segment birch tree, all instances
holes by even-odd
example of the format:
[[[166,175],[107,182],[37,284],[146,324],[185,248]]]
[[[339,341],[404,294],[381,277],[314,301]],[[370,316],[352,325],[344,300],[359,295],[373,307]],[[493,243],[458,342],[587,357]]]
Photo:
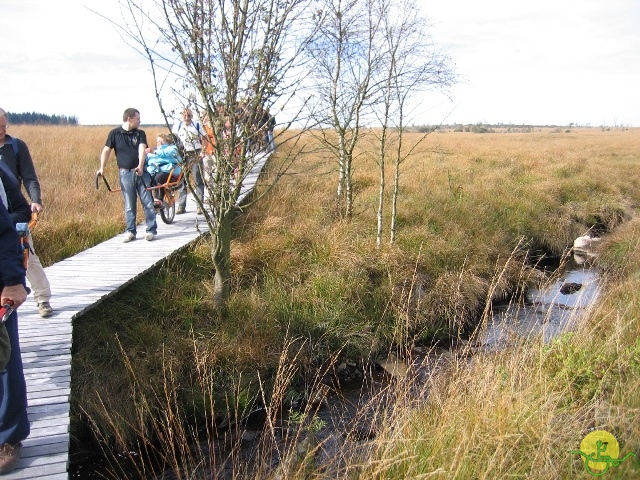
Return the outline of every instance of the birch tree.
[[[317,133],[323,145],[337,161],[338,175],[336,198],[338,209],[344,217],[351,218],[353,210],[353,162],[357,144],[360,139],[364,116],[369,108],[372,92],[372,80],[378,67],[381,19],[376,13],[374,0],[323,0],[315,18],[318,30],[307,51],[309,58],[315,62],[312,70],[314,98],[314,113],[318,126]]]
[[[206,185],[204,217],[210,233],[211,256],[215,270],[213,300],[220,308],[225,306],[230,294],[231,265],[230,261],[232,221],[242,189],[242,184],[256,162],[258,140],[265,132],[260,128],[264,107],[272,107],[274,103],[303,105],[305,99],[296,99],[302,56],[300,52],[308,41],[311,0],[121,0],[123,23],[117,24],[126,40],[147,58],[154,80],[158,102],[169,127],[169,114],[163,107],[176,99],[210,120],[211,130],[206,134],[214,149],[211,179]],[[294,159],[282,153],[271,167],[272,177],[277,181]],[[278,125],[279,138],[296,121],[299,133],[305,129],[299,114],[294,112],[287,123]]]
[[[380,17],[383,21],[384,53],[381,60],[380,79],[376,81],[379,91],[376,97],[380,101],[376,106],[377,117],[382,128],[378,138],[379,149],[377,159],[380,174],[376,241],[378,248],[382,244],[386,180],[385,173],[387,163],[388,149],[393,148],[391,158],[394,168],[393,188],[390,225],[390,243],[395,242],[396,232],[397,206],[400,189],[400,168],[402,163],[414,153],[429,132],[412,144],[408,151],[404,151],[404,138],[409,120],[420,104],[418,100],[428,89],[447,90],[455,81],[456,77],[449,57],[437,49],[428,33],[428,24],[415,0],[379,0],[377,5]]]

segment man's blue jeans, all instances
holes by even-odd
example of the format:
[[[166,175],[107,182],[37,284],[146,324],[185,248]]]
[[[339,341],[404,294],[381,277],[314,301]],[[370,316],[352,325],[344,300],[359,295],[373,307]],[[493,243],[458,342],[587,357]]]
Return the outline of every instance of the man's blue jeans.
[[[0,374],[0,444],[9,443],[15,444],[25,439],[30,434],[30,426],[27,415],[27,400],[26,387],[20,350],[18,331],[18,319],[17,312],[13,312],[5,323],[11,346],[11,352],[9,361],[5,369]]]
[[[156,215],[153,203],[152,193],[145,188],[151,185],[151,178],[149,173],[145,171],[142,177],[138,176],[134,170],[129,170],[120,168],[120,183],[125,205],[125,211],[126,231],[130,232],[136,235],[136,216],[137,196],[139,196],[144,210],[146,228],[146,232],[156,234],[157,230]]]

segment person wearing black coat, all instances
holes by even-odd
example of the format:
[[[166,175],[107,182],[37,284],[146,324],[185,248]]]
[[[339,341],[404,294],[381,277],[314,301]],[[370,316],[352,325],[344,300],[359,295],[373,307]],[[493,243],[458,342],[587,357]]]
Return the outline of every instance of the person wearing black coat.
[[[19,342],[17,312],[13,311],[4,323],[9,339],[10,351],[7,365],[0,373],[0,475],[8,473],[17,467],[23,441],[30,433],[30,426],[27,414],[27,395]],[[15,310],[26,300],[27,294],[22,248],[14,222],[7,209],[3,199],[11,197],[10,188],[5,189],[2,185],[3,194],[0,203],[0,305],[11,305]]]

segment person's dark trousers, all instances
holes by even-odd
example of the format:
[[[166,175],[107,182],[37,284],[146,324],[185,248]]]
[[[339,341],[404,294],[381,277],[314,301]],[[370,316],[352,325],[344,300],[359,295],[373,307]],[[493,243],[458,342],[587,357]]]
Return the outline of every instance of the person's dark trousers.
[[[204,180],[201,173],[204,169],[203,161],[200,157],[200,150],[196,151],[185,152],[186,164],[191,170],[191,177],[196,187],[196,195],[202,200],[204,197]],[[187,191],[186,183],[181,189],[178,200],[178,208],[182,209],[186,209]]]
[[[6,326],[12,349],[9,361],[5,369],[0,374],[0,444],[8,443],[13,444],[20,442],[30,434],[30,426],[27,415],[27,398],[26,387],[20,350],[18,330],[18,319],[17,312],[13,312],[6,322]]]
[[[164,185],[169,177],[169,172],[161,172],[156,174],[153,178],[154,182],[154,186]],[[153,194],[156,199],[163,200],[164,196],[164,188],[159,188],[154,190],[153,189]]]

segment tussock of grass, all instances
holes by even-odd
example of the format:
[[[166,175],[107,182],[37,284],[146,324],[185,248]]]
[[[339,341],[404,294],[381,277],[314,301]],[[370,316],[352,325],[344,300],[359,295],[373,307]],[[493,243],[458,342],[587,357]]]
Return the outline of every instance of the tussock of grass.
[[[571,456],[568,451],[579,447],[580,441],[591,429],[604,429],[615,434],[623,446],[621,453],[638,452],[640,448],[640,395],[640,363],[639,278],[635,273],[640,267],[635,246],[624,259],[627,274],[617,270],[616,282],[607,282],[606,295],[599,304],[588,311],[576,313],[577,329],[545,344],[536,339],[521,341],[512,348],[498,353],[475,356],[470,363],[458,357],[448,361],[446,370],[435,373],[426,384],[411,384],[417,380],[410,377],[398,395],[393,412],[386,417],[384,433],[373,444],[373,459],[369,466],[353,466],[358,472],[358,478],[525,478],[590,478],[577,456]],[[612,261],[610,255],[636,236],[630,224],[610,238],[602,257],[605,264]],[[640,473],[640,462],[632,457],[613,470],[617,478],[636,478]],[[409,395],[404,393],[416,388],[425,394]]]

